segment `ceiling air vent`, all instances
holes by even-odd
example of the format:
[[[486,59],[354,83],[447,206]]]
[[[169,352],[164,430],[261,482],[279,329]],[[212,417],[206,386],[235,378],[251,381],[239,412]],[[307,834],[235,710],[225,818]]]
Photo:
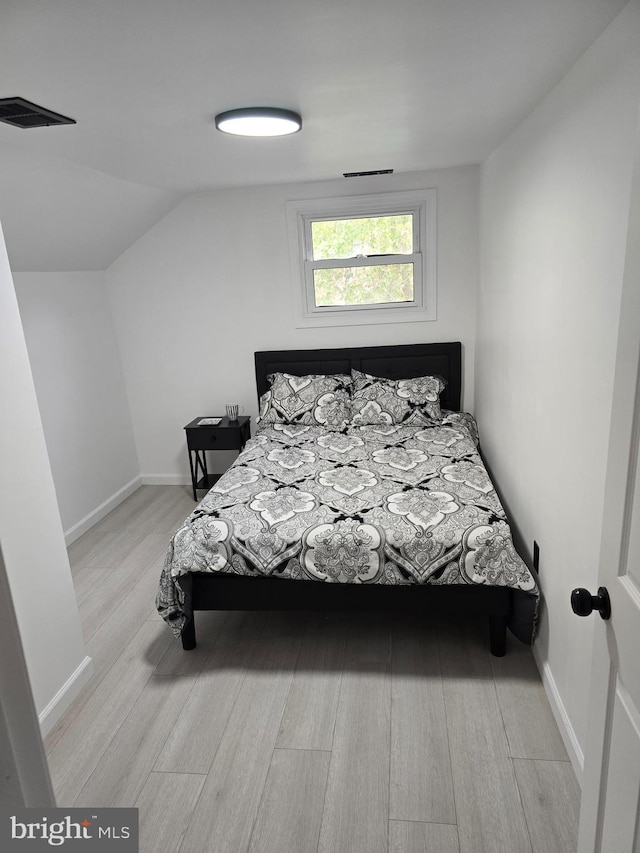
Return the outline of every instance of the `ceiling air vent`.
[[[25,128],[60,125],[61,124],[76,124],[75,120],[39,106],[20,97],[0,98],[0,121],[16,127]]]
[[[392,174],[394,170],[392,169],[382,169],[378,170],[374,170],[358,172],[353,172],[343,173],[344,178],[360,177],[378,175],[388,174]]]

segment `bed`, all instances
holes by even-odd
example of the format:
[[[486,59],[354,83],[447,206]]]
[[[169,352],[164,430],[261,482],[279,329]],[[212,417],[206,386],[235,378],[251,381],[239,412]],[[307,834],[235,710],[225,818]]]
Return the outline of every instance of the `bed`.
[[[201,610],[343,610],[406,611],[458,615],[480,614],[488,619],[490,651],[498,657],[505,654],[507,626],[522,642],[533,643],[539,596],[537,579],[515,550],[508,521],[480,455],[475,420],[460,410],[462,386],[462,345],[458,342],[254,353],[260,415],[256,431],[239,456],[180,527],[171,540],[158,589],[157,608],[187,650],[196,647],[194,612]]]

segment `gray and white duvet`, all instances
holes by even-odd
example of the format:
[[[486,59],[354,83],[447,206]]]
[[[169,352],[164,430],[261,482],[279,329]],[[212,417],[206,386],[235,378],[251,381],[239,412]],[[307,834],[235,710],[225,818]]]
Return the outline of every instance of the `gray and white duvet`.
[[[183,628],[182,593],[176,578],[187,572],[214,572],[339,583],[493,585],[513,588],[525,609],[516,633],[526,642],[533,640],[538,591],[536,581],[514,548],[505,514],[478,452],[476,423],[469,414],[448,412],[439,423],[426,426],[386,425],[352,426],[338,432],[314,425],[263,424],[234,463],[172,537],[156,598],[158,611],[178,635]]]

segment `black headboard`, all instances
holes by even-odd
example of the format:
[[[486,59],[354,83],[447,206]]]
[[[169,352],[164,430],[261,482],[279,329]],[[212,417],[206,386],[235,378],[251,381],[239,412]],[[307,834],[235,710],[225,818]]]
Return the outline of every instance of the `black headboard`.
[[[427,375],[439,376],[446,380],[446,386],[441,396],[441,407],[454,411],[459,411],[461,402],[461,361],[462,347],[460,342],[447,342],[399,345],[358,347],[334,349],[267,351],[255,352],[255,363],[258,398],[269,389],[267,375],[277,372],[285,372],[295,375],[318,374],[350,374],[352,368],[375,376],[392,379],[411,378]]]

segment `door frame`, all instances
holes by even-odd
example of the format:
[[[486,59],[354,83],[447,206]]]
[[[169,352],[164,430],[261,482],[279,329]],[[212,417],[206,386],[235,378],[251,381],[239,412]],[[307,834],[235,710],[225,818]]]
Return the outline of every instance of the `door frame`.
[[[0,792],[0,805],[9,808],[36,807],[45,808],[55,806],[55,800],[28,673],[5,565],[0,545],[0,602],[3,616],[0,620],[0,765],[1,771]]]

